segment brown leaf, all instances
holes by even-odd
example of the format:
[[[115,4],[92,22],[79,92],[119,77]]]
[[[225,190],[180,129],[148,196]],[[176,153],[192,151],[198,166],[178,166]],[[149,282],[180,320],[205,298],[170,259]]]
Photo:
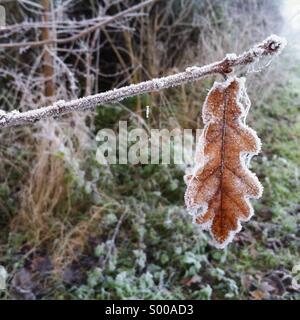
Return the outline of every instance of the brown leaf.
[[[180,282],[181,284],[189,287],[194,284],[197,283],[201,283],[201,279],[202,280],[200,276],[196,275],[192,276],[194,277],[182,279]]]
[[[215,83],[207,97],[203,109],[204,130],[198,145],[196,155],[196,167],[193,174],[185,176],[187,187],[185,198],[187,208],[194,216],[194,221],[202,227],[210,231],[217,247],[224,248],[233,238],[236,233],[240,231],[241,227],[240,221],[248,221],[254,212],[248,198],[260,198],[262,191],[262,187],[257,178],[247,167],[252,156],[258,153],[260,149],[260,141],[255,132],[244,123],[250,104],[244,85],[244,79],[232,78],[223,83]]]
[[[254,300],[259,300],[268,299],[270,295],[268,291],[265,291],[257,289],[258,290],[255,290],[251,292],[250,293],[250,294]]]

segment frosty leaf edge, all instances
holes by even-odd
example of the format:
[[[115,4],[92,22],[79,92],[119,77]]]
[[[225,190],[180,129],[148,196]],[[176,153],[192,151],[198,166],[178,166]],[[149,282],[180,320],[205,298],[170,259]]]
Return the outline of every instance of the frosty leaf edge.
[[[211,232],[215,247],[224,248],[232,241],[235,234],[241,230],[241,221],[248,221],[254,213],[249,198],[259,198],[262,194],[263,189],[255,174],[248,169],[251,158],[259,152],[261,143],[254,130],[250,128],[244,123],[250,106],[250,101],[246,92],[244,78],[231,77],[227,81],[220,83],[216,82],[208,94],[202,112],[204,127],[202,135],[198,143],[196,154],[196,165],[191,175],[186,175],[185,180],[187,184],[187,189],[185,195],[185,202],[188,210],[193,216],[193,221]]]

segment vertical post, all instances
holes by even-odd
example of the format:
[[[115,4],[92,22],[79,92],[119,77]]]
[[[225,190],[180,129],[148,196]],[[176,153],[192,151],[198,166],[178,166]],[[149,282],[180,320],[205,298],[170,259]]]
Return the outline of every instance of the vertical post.
[[[50,50],[50,46],[45,44],[44,48],[43,63],[43,73],[45,81],[44,88],[44,92],[46,97],[50,97],[54,96],[55,90],[54,77],[54,73],[53,58],[50,53],[49,50]],[[51,32],[49,26],[47,25],[50,20],[49,15],[51,7],[51,0],[42,0],[43,12],[43,20],[46,25],[42,30],[42,40],[49,40],[51,37]]]

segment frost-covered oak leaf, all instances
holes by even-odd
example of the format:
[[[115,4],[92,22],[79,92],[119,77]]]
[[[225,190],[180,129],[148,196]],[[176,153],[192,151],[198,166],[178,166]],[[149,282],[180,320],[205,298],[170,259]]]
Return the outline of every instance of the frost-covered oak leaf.
[[[260,141],[255,131],[248,127],[245,122],[250,103],[245,87],[245,79],[233,77],[222,83],[215,83],[208,95],[204,104],[202,113],[204,124],[204,129],[198,143],[196,154],[196,165],[193,174],[184,176],[187,187],[185,195],[185,202],[188,209],[193,215],[195,223],[210,231],[216,247],[223,248],[232,240],[234,236],[241,228],[241,221],[248,221],[253,214],[253,209],[249,201],[250,198],[260,198],[263,189],[255,174],[248,169],[249,162],[252,156],[260,151]]]

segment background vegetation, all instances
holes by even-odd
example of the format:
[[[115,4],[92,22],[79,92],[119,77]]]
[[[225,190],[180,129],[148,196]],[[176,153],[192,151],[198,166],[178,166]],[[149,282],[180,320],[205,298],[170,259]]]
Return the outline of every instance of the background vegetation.
[[[248,122],[257,131],[263,142],[263,152],[251,162],[265,188],[263,198],[255,202],[255,216],[224,252],[209,246],[209,236],[192,225],[183,203],[185,167],[172,165],[123,165],[101,166],[95,161],[96,146],[95,135],[100,128],[117,128],[118,120],[127,120],[132,127],[171,128],[201,128],[201,107],[207,92],[215,78],[157,93],[132,98],[112,106],[100,106],[96,111],[41,122],[29,127],[7,129],[0,131],[0,263],[9,271],[8,290],[0,292],[1,299],[290,299],[300,299],[300,292],[291,287],[293,265],[299,263],[300,241],[300,205],[299,201],[300,77],[299,61],[291,46],[285,54],[260,73],[248,73],[247,85],[252,104]],[[114,15],[140,1],[54,0],[4,2],[7,12],[7,27],[0,30],[0,107],[5,110],[28,110],[62,99],[69,99],[176,72],[194,64],[201,65],[221,59],[227,51],[239,53],[272,33],[282,32],[284,26],[279,1],[201,0],[183,0],[157,1],[134,13],[92,31],[87,29],[99,23],[108,15]],[[1,48],[2,43],[16,43],[25,41],[35,44],[19,47]],[[57,39],[77,35],[83,31],[83,35],[72,41],[57,43]],[[150,119],[144,118],[147,104],[151,107]],[[38,45],[37,41],[55,40],[47,45]],[[267,61],[253,67],[258,71]],[[249,70],[238,70],[243,75]]]

